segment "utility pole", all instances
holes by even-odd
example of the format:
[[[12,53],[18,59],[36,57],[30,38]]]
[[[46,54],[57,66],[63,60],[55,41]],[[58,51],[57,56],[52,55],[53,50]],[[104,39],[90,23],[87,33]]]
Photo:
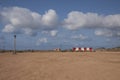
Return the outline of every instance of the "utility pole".
[[[16,35],[14,35],[14,50],[13,54],[16,54]]]

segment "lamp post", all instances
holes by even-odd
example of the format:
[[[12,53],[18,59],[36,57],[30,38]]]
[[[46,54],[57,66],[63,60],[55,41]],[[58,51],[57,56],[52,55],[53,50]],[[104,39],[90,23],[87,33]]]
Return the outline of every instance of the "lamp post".
[[[16,35],[14,35],[14,50],[13,54],[16,54]]]

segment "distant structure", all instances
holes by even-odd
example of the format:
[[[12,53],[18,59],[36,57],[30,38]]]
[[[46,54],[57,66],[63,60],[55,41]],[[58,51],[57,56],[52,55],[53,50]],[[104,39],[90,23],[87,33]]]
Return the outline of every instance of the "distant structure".
[[[14,35],[14,50],[13,54],[16,54],[16,35]]]
[[[55,51],[61,51],[61,49],[60,48],[56,48],[56,49],[53,50]]]
[[[81,47],[75,47],[71,50],[74,52],[92,52],[93,50],[94,49],[87,47],[89,48]]]

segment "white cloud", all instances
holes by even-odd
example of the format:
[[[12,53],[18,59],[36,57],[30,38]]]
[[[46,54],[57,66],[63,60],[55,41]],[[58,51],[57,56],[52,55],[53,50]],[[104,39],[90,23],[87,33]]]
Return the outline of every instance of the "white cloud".
[[[58,31],[56,30],[52,30],[50,31],[42,31],[43,34],[49,34],[53,37],[55,37],[57,35]]]
[[[37,34],[38,33],[29,28],[24,28],[23,30],[24,32],[22,33],[32,36],[36,36]]]
[[[77,39],[84,40],[88,38],[88,37],[81,34],[79,35],[72,36],[73,39]]]
[[[57,35],[58,31],[57,30],[54,30],[50,31],[51,36],[53,36],[53,37]]]
[[[55,11],[51,9],[49,10],[47,10],[49,11],[45,13],[42,18],[42,22],[43,26],[48,26],[49,28],[53,28],[57,25],[58,21],[57,23],[58,17]]]
[[[56,12],[56,11],[51,9],[45,12],[46,13],[42,15],[36,12],[34,12],[26,8],[16,7],[9,7],[5,8],[2,8],[4,9],[0,11],[0,23],[1,21],[4,25],[5,24],[3,29],[2,30],[3,32],[14,33],[12,32],[19,33],[30,35],[32,36],[37,35],[37,32],[40,31],[46,31],[46,33],[54,37],[55,36],[57,35],[58,31],[54,29],[56,29],[56,27],[61,26],[70,30],[77,30],[81,28],[90,28],[101,29],[101,30],[95,31],[95,34],[99,36],[104,36],[109,37],[116,36],[120,36],[120,14],[110,15],[100,15],[96,13],[85,13],[77,11],[73,11],[69,13],[67,18],[64,19],[63,24],[60,25],[58,24],[62,22],[58,22],[58,16]],[[79,35],[78,37],[81,39],[85,38],[84,37]],[[101,28],[105,28],[107,30],[100,31],[103,29]]]
[[[119,33],[120,33],[118,30],[105,29],[100,29],[95,31],[95,35],[99,36],[112,37],[120,37]]]
[[[117,32],[117,35],[120,36],[120,32]]]
[[[112,31],[110,30],[96,30],[95,33],[97,36],[101,36],[112,37],[113,35]]]
[[[39,45],[43,43],[47,43],[48,42],[47,38],[39,38],[36,44],[37,45]]]
[[[104,17],[103,22],[103,26],[109,28],[119,28],[120,30],[120,14],[116,14],[114,15],[109,15]]]
[[[104,28],[102,27],[109,28],[119,28],[120,30],[120,14],[110,15],[105,15],[107,16],[96,14],[98,13],[85,13],[77,11],[73,11],[69,13],[67,18],[65,19],[64,20],[63,24],[65,28],[72,30],[74,30],[85,27],[87,28],[91,27],[98,28]]]
[[[57,27],[58,21],[58,17],[55,11],[51,9],[43,15],[38,14],[40,13],[33,12],[26,8],[16,7],[10,7],[8,8],[2,8],[4,9],[0,12],[1,16],[2,23],[3,21],[5,25],[5,26],[2,31],[5,32],[16,32],[18,31],[22,33],[22,32],[29,35],[29,32],[31,36],[31,34],[36,32],[37,29],[37,31],[39,30],[43,30],[43,29],[47,30],[51,29],[51,30]]]
[[[10,24],[7,24],[2,31],[5,32],[14,32],[15,28],[15,27]]]
[[[99,29],[101,30],[96,30],[95,33],[95,35],[99,36],[103,36],[110,37],[120,36],[120,14],[110,15],[100,15],[96,13],[85,13],[77,11],[73,11],[69,13],[67,18],[65,20],[64,18],[63,26],[68,29],[71,30],[76,30],[82,28],[88,28]]]

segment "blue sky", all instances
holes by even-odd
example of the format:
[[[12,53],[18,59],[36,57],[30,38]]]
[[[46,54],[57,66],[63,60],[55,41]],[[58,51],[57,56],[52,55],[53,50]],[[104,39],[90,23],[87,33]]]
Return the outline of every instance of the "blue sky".
[[[58,0],[60,1],[54,0],[0,0],[0,48],[11,49],[13,49],[13,34],[17,34],[17,49],[35,49],[46,50],[50,49],[50,50],[55,48],[70,49],[73,47],[91,47],[95,48],[102,47],[108,47],[106,48],[120,46],[120,1],[118,0]]]

